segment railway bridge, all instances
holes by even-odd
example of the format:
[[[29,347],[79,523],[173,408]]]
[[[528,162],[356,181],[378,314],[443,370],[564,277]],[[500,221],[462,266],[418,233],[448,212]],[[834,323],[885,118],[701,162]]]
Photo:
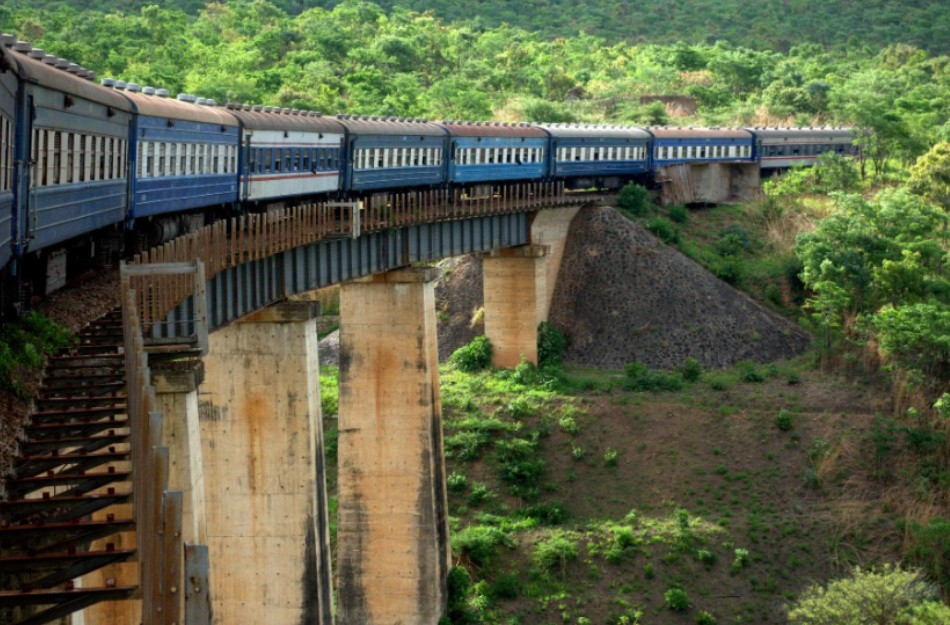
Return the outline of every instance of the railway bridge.
[[[440,402],[434,286],[439,272],[425,262],[467,253],[484,253],[485,325],[497,366],[512,367],[523,357],[536,362],[537,325],[546,318],[569,224],[582,206],[598,198],[568,193],[557,183],[513,184],[480,195],[440,190],[375,195],[361,203],[312,203],[215,223],[139,255],[122,266],[121,339],[110,354],[114,379],[125,378],[124,392],[89,393],[76,410],[46,410],[41,416],[77,430],[40,466],[50,476],[75,476],[85,488],[24,487],[22,506],[40,501],[67,511],[57,522],[73,526],[20,557],[49,557],[68,542],[58,575],[23,565],[29,582],[0,594],[0,607],[13,606],[14,623],[44,623],[74,611],[72,623],[104,624],[275,625],[435,625],[445,610],[450,554]],[[339,283],[341,323],[336,589],[332,583],[316,325],[317,306],[307,294]],[[125,481],[89,483],[105,447],[113,455],[106,474]],[[88,333],[87,357],[104,358],[96,349],[109,324]],[[36,521],[39,534],[51,531],[48,522]],[[39,436],[35,414],[27,436]],[[41,540],[21,531],[27,542]],[[73,460],[78,444],[83,460]]]

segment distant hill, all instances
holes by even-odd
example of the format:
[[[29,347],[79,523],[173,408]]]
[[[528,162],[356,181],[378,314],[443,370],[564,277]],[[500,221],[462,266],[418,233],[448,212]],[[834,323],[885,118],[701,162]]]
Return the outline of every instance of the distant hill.
[[[813,42],[836,48],[864,45],[880,48],[893,43],[912,44],[935,54],[950,53],[950,21],[945,0],[692,0],[677,2],[665,0],[470,0],[377,0],[376,4],[388,9],[403,7],[418,11],[431,10],[446,21],[468,21],[486,26],[507,23],[550,36],[572,36],[582,31],[614,41],[667,44],[683,41],[690,43],[708,43],[722,39],[754,48],[768,48],[785,51],[793,44]],[[62,6],[100,11],[138,11],[141,7],[154,4],[195,14],[206,4],[203,0],[48,0],[8,0],[3,4],[44,9]],[[269,0],[271,4],[293,15],[313,7],[329,8],[341,4],[341,0]],[[363,0],[344,0],[351,3]]]

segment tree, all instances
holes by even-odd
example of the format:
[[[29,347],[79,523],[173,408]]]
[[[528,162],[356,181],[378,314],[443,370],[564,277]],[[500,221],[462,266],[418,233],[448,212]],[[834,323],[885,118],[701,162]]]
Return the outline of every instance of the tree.
[[[928,152],[919,158],[912,167],[908,184],[911,191],[950,214],[950,142],[944,141],[936,145]],[[944,230],[947,226],[946,215],[944,221]]]
[[[919,571],[886,565],[877,569],[863,569],[857,566],[849,577],[832,581],[826,587],[815,585],[805,590],[788,611],[789,623],[796,625],[927,625],[938,622],[945,623],[950,615],[950,608],[939,603],[935,587],[927,582]]]

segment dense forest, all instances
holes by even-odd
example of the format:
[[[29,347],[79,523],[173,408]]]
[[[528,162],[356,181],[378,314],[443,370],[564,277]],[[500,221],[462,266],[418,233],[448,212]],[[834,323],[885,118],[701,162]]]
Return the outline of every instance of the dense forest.
[[[823,158],[819,166],[768,180],[763,198],[744,206],[659,209],[641,187],[628,187],[617,200],[627,215],[729,283],[802,323],[815,337],[814,359],[767,366],[749,362],[730,371],[701,371],[687,362],[677,371],[655,372],[633,362],[624,372],[576,372],[561,364],[497,371],[460,364],[466,351],[442,372],[453,543],[460,566],[453,570],[452,623],[639,623],[645,606],[663,622],[720,623],[785,622],[784,601],[801,598],[787,616],[792,623],[866,622],[826,616],[813,600],[902,583],[901,623],[946,624],[947,607],[931,600],[936,588],[950,596],[950,263],[947,218],[950,200],[950,35],[943,2],[702,0],[691,3],[545,0],[476,2],[245,0],[233,2],[107,0],[84,2],[7,0],[0,8],[0,28],[107,76],[218,99],[346,113],[435,118],[732,125],[845,124],[872,131],[859,136],[864,159]],[[659,451],[647,463],[645,442],[620,447],[615,435],[691,429],[669,427],[674,411],[683,424],[693,417],[711,441],[655,441]],[[668,492],[631,494],[643,465],[681,473]],[[850,406],[844,392],[855,379],[855,397],[886,396],[891,406]],[[685,97],[697,105],[695,112],[642,98],[659,95]],[[569,486],[574,480],[600,491],[596,508]],[[850,568],[898,560],[914,571]],[[750,444],[727,438],[728,425],[750,429]],[[0,374],[24,368],[0,350]],[[803,584],[843,576],[827,593]],[[604,425],[626,410],[627,420],[613,432]],[[337,382],[330,369],[324,398],[333,397]],[[740,454],[763,451],[740,467]],[[0,342],[29,342],[12,333]],[[620,511],[634,498],[641,510]],[[784,493],[800,499],[792,508]]]
[[[430,11],[445,21],[465,21],[473,27],[496,27],[505,24],[517,25],[547,38],[575,36],[581,32],[603,37],[610,42],[672,44],[681,40],[691,43],[708,43],[725,40],[755,48],[786,51],[794,45],[810,42],[836,48],[866,45],[881,47],[897,42],[908,43],[935,53],[946,53],[950,44],[950,22],[946,18],[944,3],[925,0],[836,0],[830,1],[808,0],[701,0],[685,3],[660,0],[645,0],[634,3],[624,0],[477,0],[468,4],[444,0],[381,0],[377,3],[387,10],[399,7],[421,12]],[[12,0],[11,4],[46,10],[61,7],[72,7],[82,10],[135,12],[155,2],[147,0],[118,0],[88,1],[42,0],[38,2]],[[272,0],[275,6],[293,16],[316,7],[329,9],[341,4],[340,0]],[[203,9],[205,0],[171,0],[160,5],[195,15]]]
[[[264,0],[210,4],[194,18],[179,10],[149,6],[135,13],[117,14],[61,8],[52,11],[0,6],[0,27],[107,76],[228,101],[252,102],[324,111],[434,118],[665,123],[671,119],[661,103],[641,104],[642,95],[681,95],[696,99],[700,112],[675,122],[732,125],[850,123],[875,129],[879,152],[909,162],[950,131],[946,124],[950,101],[950,59],[901,43],[878,49],[863,44],[832,52],[817,44],[794,45],[787,53],[752,49],[722,42],[666,45],[615,43],[588,34],[552,40],[540,34],[509,26],[486,28],[442,22],[430,14],[396,10],[390,13],[367,1],[349,0],[330,10],[314,8],[293,16]]]

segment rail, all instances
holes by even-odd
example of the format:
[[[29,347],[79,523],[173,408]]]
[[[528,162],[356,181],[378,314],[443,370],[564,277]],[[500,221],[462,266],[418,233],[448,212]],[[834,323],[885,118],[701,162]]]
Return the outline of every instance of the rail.
[[[530,211],[577,203],[584,200],[564,193],[563,182],[517,183],[482,187],[475,191],[439,189],[375,194],[360,202],[322,202],[247,214],[241,217],[218,221],[133,257],[127,264],[130,269],[137,265],[202,262],[206,281],[227,269],[268,257],[301,246],[332,238],[355,238],[365,234],[417,224],[456,220],[489,215]],[[195,280],[189,275],[145,272],[128,276],[130,290],[134,292],[141,331],[144,336],[152,336],[154,328],[166,322],[166,316],[187,298],[195,293]]]

